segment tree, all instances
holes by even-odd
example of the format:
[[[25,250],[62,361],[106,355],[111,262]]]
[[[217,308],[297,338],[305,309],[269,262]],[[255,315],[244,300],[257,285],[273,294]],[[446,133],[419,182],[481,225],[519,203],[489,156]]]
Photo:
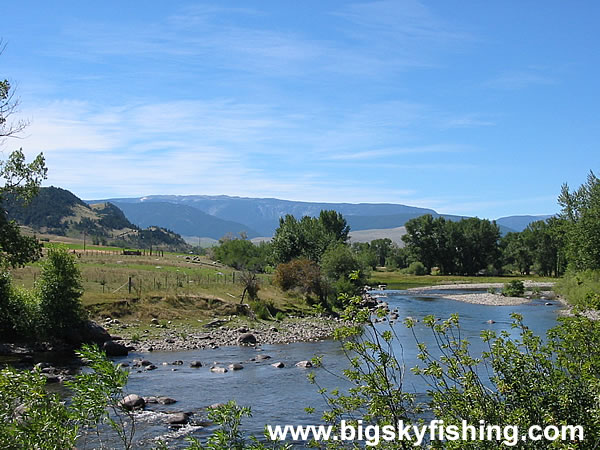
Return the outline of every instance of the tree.
[[[566,221],[566,234],[567,254],[570,266],[577,270],[600,269],[600,180],[591,170],[585,183],[571,193],[567,184],[563,184],[558,201],[562,209],[560,217]]]
[[[458,222],[448,221],[442,217],[434,218],[428,214],[411,220],[405,223],[407,234],[402,237],[413,259],[420,262],[425,266],[428,274],[435,265],[439,267],[442,273],[447,274],[473,275],[491,265],[499,266],[499,250],[498,243],[500,235],[499,229],[495,223],[484,219],[474,218],[463,219]]]
[[[353,242],[351,246],[353,251],[364,266],[375,270],[378,265],[379,261],[378,257],[375,251],[369,243],[363,242]]]
[[[15,122],[10,121],[12,115],[16,113],[19,103],[18,99],[15,96],[14,89],[12,89],[10,82],[6,79],[0,81],[0,139],[17,135],[19,133],[27,126],[27,122],[22,120]],[[5,48],[4,47],[2,40],[0,40],[0,56]]]
[[[429,274],[431,268],[435,266],[438,255],[438,247],[435,240],[434,233],[434,219],[431,214],[427,214],[410,220],[405,224],[407,234],[401,238],[406,243],[407,247],[414,258],[424,264]]]
[[[241,239],[231,239],[223,242],[212,250],[214,259],[219,261],[224,264],[239,270],[262,271],[266,265],[265,255],[261,251],[261,247],[257,246],[249,241]]]
[[[13,196],[26,203],[36,195],[42,180],[46,178],[47,171],[44,158],[41,152],[30,164],[26,163],[23,151],[21,149],[11,153],[6,161],[0,161],[0,179],[4,180],[4,186],[0,187],[0,270],[5,269],[9,266],[15,267],[37,259],[41,255],[40,247],[34,238],[26,237],[22,235],[16,223],[8,220],[6,212],[2,205],[4,199],[9,195]],[[8,80],[0,80],[0,143],[3,138],[15,136],[25,128],[26,122],[22,121],[12,122],[11,117],[17,110],[18,102]],[[0,55],[3,50],[2,40],[0,42]]]
[[[289,214],[280,219],[280,224],[276,231],[272,242],[273,258],[276,263],[285,263],[297,258],[304,257],[316,262],[320,262],[322,256],[329,246],[346,242],[348,238],[349,228],[343,216],[335,211],[328,211],[322,210],[318,218],[305,216],[298,220],[293,216]]]
[[[375,253],[377,257],[377,262],[378,266],[385,266],[387,258],[391,253],[393,247],[393,243],[391,239],[387,238],[377,239],[371,241],[370,246]]]
[[[61,338],[69,336],[72,330],[79,328],[83,324],[85,317],[84,310],[80,300],[83,290],[80,273],[73,255],[63,248],[50,250],[47,258],[42,263],[42,271],[39,283],[40,309],[45,328],[52,336]]]
[[[520,233],[516,232],[509,232],[502,238],[500,243],[503,259],[503,263],[507,265],[508,270],[512,270],[516,268],[520,274],[530,275],[533,259],[532,251],[528,243],[526,230]]]
[[[353,295],[359,292],[360,288],[366,284],[366,272],[360,261],[347,245],[340,243],[329,248],[324,254],[322,258],[321,267],[322,273],[335,288],[336,299],[342,293]],[[352,273],[357,273],[359,277],[349,278]]]

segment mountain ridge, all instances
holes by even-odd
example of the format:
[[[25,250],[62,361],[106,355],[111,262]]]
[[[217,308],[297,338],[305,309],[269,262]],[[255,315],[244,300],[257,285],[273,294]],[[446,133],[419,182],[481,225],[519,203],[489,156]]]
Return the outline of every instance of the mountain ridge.
[[[164,204],[177,205],[168,207],[175,211],[179,208],[193,216],[191,208],[204,214],[197,214],[198,218],[209,221],[215,218],[230,223],[226,226],[221,222],[216,222],[221,227],[199,235],[195,230],[206,228],[206,224],[188,222],[184,227],[168,221],[174,230],[183,235],[192,237],[218,239],[227,233],[238,234],[243,230],[250,238],[272,236],[279,224],[279,218],[289,214],[299,218],[306,215],[317,216],[322,209],[332,209],[344,215],[352,231],[393,230],[403,226],[408,220],[426,214],[453,220],[459,220],[469,216],[442,214],[432,209],[392,203],[354,203],[310,202],[279,199],[272,197],[259,198],[221,195],[150,195],[141,197],[115,198],[103,200],[119,205],[126,212],[137,208],[130,205],[144,205],[150,215],[153,209],[165,208]],[[500,218],[496,220],[502,234],[513,231],[520,231],[527,226],[517,221],[518,230],[507,225],[512,222]],[[544,219],[550,216],[507,216],[508,219],[515,217],[526,217],[531,221]],[[142,220],[132,213],[128,217],[133,223]],[[390,231],[396,235],[398,231]]]

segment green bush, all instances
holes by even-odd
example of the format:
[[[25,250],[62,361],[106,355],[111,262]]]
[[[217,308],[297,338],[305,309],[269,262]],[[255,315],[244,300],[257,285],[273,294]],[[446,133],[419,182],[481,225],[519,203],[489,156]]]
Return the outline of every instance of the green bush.
[[[423,413],[448,425],[460,427],[464,419],[468,425],[489,424],[510,424],[524,430],[533,425],[558,426],[565,424],[581,425],[585,433],[585,441],[557,442],[542,441],[521,443],[517,434],[505,444],[525,449],[570,448],[591,448],[600,438],[600,414],[597,407],[600,388],[598,377],[600,370],[600,323],[581,316],[559,319],[559,325],[548,331],[546,340],[534,335],[518,314],[512,314],[514,334],[487,330],[480,335],[486,349],[480,354],[473,354],[469,341],[461,338],[462,332],[457,313],[444,321],[432,316],[425,316],[419,324],[413,319],[407,319],[404,324],[412,331],[418,351],[418,365],[411,369],[414,374],[423,378],[429,387],[426,404],[421,403],[409,387],[405,385],[404,361],[398,360],[394,354],[395,331],[375,326],[371,312],[361,306],[361,299],[357,297],[347,302],[349,306],[341,317],[354,323],[336,330],[336,338],[341,340],[351,366],[343,372],[352,387],[344,390],[323,388],[318,381],[321,375],[316,372],[309,375],[309,380],[316,384],[328,406],[321,419],[338,433],[341,419],[361,420],[365,423],[396,424],[401,420],[406,424],[422,424]],[[496,449],[502,446],[499,442],[469,442],[461,440],[448,440],[431,448],[456,449]],[[415,448],[415,441],[380,446],[384,448]],[[430,334],[429,345],[421,339],[424,326]],[[315,358],[313,364],[318,367],[323,364],[322,358]]]
[[[131,448],[134,430],[132,414],[119,408],[119,402],[123,397],[123,389],[127,381],[127,372],[120,369],[107,359],[106,355],[95,347],[84,347],[79,354],[87,363],[91,370],[76,376],[74,381],[67,383],[72,395],[70,402],[66,403],[55,393],[48,392],[45,386],[46,378],[38,371],[21,371],[10,368],[0,369],[0,448],[13,449],[62,449],[75,448],[77,438],[84,433],[91,433],[103,424],[108,424],[110,428],[104,427],[101,433],[115,432],[123,444],[123,448]]]
[[[260,300],[250,302],[250,307],[258,319],[265,320],[272,320],[277,313],[277,309],[274,306],[272,302]]]
[[[39,301],[34,293],[25,289],[12,286],[12,280],[10,274],[3,272],[0,276],[0,337],[7,340],[31,339],[37,337],[37,333],[40,329],[39,312]]]
[[[80,273],[77,267],[75,258],[63,248],[50,250],[47,258],[42,263],[42,271],[38,286],[41,318],[44,328],[49,336],[61,338],[69,335],[72,330],[82,325],[85,315],[80,299],[83,292]]]
[[[417,261],[416,262],[412,262],[405,270],[404,268],[402,272],[408,274],[421,276],[427,274],[426,268],[425,267],[421,262]]]
[[[508,283],[505,283],[502,291],[502,295],[508,297],[519,297],[523,296],[525,290],[523,282],[519,280],[513,280]]]

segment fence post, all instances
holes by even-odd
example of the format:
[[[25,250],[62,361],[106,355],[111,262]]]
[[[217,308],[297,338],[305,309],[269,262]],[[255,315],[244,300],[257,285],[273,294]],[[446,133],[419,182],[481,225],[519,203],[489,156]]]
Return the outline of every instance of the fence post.
[[[133,277],[129,276],[128,281],[128,293],[131,294],[132,286],[132,278]]]

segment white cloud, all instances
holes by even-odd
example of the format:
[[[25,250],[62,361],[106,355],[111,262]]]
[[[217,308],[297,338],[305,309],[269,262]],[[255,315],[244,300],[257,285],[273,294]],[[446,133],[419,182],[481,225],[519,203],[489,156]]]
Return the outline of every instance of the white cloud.
[[[530,86],[541,85],[551,85],[556,84],[556,80],[544,73],[530,69],[526,70],[507,71],[492,79],[484,83],[484,86],[497,89],[510,90],[517,90],[526,88]]]

